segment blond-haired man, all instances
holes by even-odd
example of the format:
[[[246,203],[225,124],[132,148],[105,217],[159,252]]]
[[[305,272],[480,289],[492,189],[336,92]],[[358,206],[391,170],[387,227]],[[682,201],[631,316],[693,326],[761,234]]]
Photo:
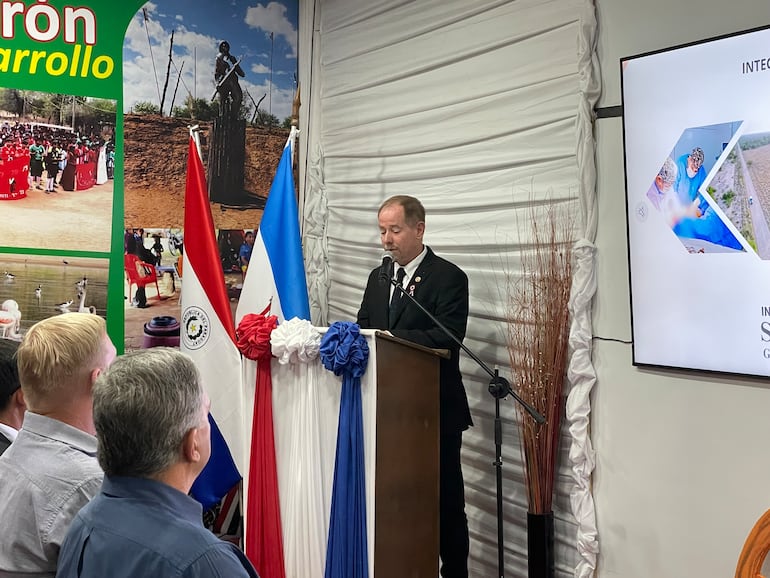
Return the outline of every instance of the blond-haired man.
[[[27,408],[22,427],[14,443],[0,458],[0,518],[2,525],[0,536],[0,578],[54,576],[61,543],[74,516],[99,490],[103,476],[96,457],[97,448],[93,418],[92,387],[97,377],[115,358],[116,350],[107,334],[104,320],[94,314],[68,313],[39,321],[25,335],[17,353],[19,376]]]

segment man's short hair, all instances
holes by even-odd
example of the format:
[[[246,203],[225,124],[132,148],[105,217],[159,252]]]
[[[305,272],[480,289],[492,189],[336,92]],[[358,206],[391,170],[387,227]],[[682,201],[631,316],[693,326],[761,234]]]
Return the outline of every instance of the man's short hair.
[[[66,313],[41,320],[29,329],[22,340],[17,353],[18,367],[21,384],[28,406],[34,408],[40,400],[57,393],[58,389],[71,383],[73,379],[83,378],[94,369],[100,356],[104,354],[104,342],[106,335],[106,325],[104,319],[96,315],[77,313]]]
[[[204,395],[199,373],[189,357],[175,349],[163,347],[134,351],[116,359],[110,367],[97,378],[93,389],[94,407],[94,421],[98,442],[98,460],[105,474],[112,476],[151,477],[166,470],[180,459],[180,449],[185,435],[192,428],[201,427],[201,411]]]
[[[669,157],[668,157],[659,171],[658,175],[662,180],[666,184],[673,184],[676,179],[678,171],[677,167],[674,161]]]
[[[695,170],[698,170],[702,165],[704,161],[704,154],[703,150],[699,147],[695,147],[692,151],[689,156],[695,166]]]
[[[17,341],[6,339],[0,339],[0,411],[4,411],[9,406],[12,395],[20,388],[20,384],[16,356],[19,345]]]
[[[406,223],[411,226],[415,226],[417,223],[425,221],[425,209],[419,200],[414,197],[406,195],[397,195],[391,197],[383,202],[378,211],[378,216],[384,208],[394,205],[399,205],[403,207]]]

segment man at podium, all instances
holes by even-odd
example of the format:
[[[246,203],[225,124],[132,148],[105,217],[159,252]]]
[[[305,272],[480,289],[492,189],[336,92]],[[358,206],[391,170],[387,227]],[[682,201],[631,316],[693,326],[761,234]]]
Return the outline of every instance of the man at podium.
[[[448,578],[468,578],[467,562],[469,542],[460,457],[462,434],[472,423],[466,394],[459,366],[459,346],[405,295],[389,282],[392,277],[412,297],[460,340],[465,336],[469,305],[468,282],[466,274],[454,264],[436,255],[423,241],[425,229],[425,210],[419,200],[411,196],[399,195],[388,199],[379,207],[378,218],[382,246],[392,255],[392,265],[386,260],[370,273],[357,319],[361,328],[387,330],[395,336],[424,346],[451,350],[451,359],[442,359],[440,367],[440,495],[439,514],[441,576]]]

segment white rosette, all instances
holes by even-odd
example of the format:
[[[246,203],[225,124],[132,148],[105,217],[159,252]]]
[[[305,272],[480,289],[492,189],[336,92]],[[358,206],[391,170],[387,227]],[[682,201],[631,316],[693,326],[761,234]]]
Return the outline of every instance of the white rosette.
[[[281,365],[294,364],[301,362],[306,363],[318,357],[321,338],[320,334],[309,321],[301,319],[295,317],[280,324],[271,334],[271,352]]]

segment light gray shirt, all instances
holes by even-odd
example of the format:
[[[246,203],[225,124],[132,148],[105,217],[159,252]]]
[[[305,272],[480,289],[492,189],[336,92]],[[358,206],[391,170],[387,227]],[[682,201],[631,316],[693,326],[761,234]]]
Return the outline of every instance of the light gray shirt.
[[[30,578],[55,575],[60,546],[75,515],[92,498],[98,494],[104,476],[96,458],[97,441],[94,436],[54,419],[27,411],[17,438],[0,458],[0,578]]]

